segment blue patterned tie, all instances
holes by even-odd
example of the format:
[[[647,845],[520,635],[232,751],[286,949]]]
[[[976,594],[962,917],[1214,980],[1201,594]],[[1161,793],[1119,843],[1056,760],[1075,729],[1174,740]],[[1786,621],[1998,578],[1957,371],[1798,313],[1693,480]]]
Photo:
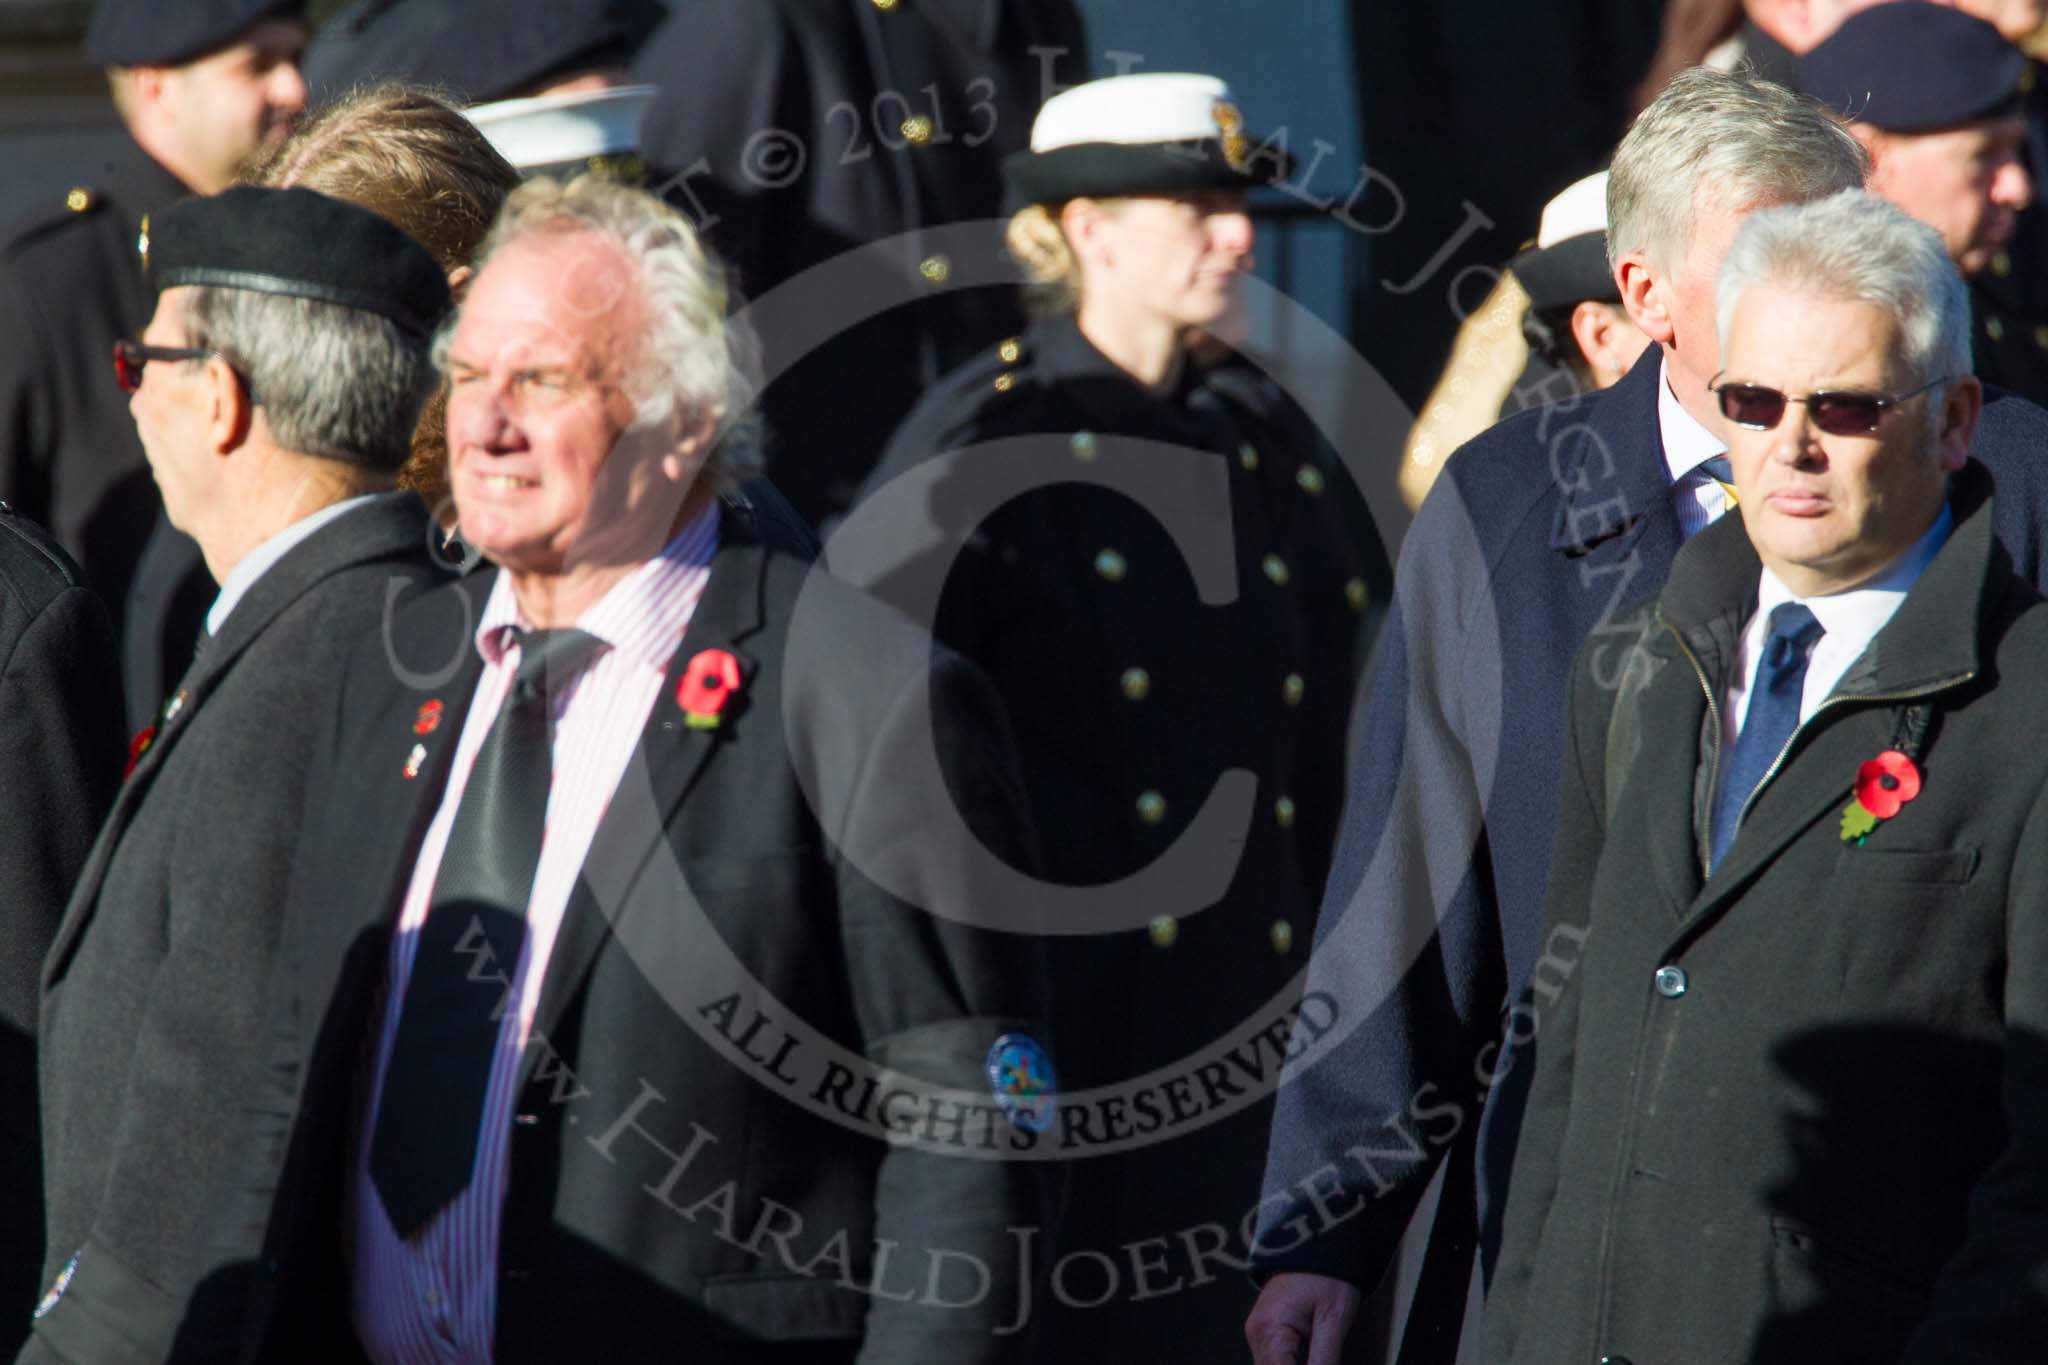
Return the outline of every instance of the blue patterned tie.
[[[1713,479],[1720,485],[1730,507],[1736,505],[1739,500],[1733,480],[1731,463],[1725,455],[1717,455],[1702,462],[1697,468]]]
[[[1744,723],[1731,752],[1712,816],[1710,869],[1719,865],[1734,839],[1744,805],[1762,781],[1797,729],[1811,645],[1825,632],[1808,607],[1788,601],[1772,612]]]

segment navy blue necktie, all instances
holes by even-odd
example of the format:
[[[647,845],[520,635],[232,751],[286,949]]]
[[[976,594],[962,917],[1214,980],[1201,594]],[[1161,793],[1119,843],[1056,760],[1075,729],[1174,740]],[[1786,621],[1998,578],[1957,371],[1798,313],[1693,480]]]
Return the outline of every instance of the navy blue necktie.
[[[1719,865],[1734,839],[1744,805],[1763,780],[1797,729],[1810,649],[1825,631],[1810,610],[1801,604],[1787,602],[1772,611],[1744,722],[1726,764],[1724,778],[1715,801],[1710,836],[1710,869]]]

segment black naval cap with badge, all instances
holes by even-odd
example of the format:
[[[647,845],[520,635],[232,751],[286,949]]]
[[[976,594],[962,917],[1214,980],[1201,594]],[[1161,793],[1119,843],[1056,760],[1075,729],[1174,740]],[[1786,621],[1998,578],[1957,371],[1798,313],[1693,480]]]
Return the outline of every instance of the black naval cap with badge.
[[[1292,157],[1251,137],[1229,86],[1217,77],[1186,73],[1141,73],[1099,79],[1065,90],[1046,101],[1033,124],[1029,147],[1005,158],[1002,169],[1011,192],[1020,203],[1052,204],[1075,198],[1182,194],[1214,189],[1249,189],[1282,181],[1293,171]]]
[[[302,16],[303,0],[100,0],[82,43],[86,57],[97,66],[112,67],[181,65],[225,45],[264,18]]]
[[[2017,110],[2031,83],[2031,65],[2025,53],[1984,20],[1930,0],[1900,0],[1859,11],[1796,63],[1796,88],[1851,121],[1900,135],[1933,132],[1997,117]]]
[[[337,16],[317,35],[305,61],[310,80],[324,91],[373,80],[394,79],[445,87],[465,101],[479,104],[512,98],[551,79],[591,70],[627,67],[638,48],[669,13],[660,0],[400,0],[366,0]]]

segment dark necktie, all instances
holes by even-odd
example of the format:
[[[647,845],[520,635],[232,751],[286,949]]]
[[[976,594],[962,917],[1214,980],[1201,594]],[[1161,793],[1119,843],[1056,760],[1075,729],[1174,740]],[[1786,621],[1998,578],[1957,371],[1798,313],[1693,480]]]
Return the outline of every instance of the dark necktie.
[[[468,1184],[473,1169],[486,1091],[504,1012],[514,1007],[509,988],[525,941],[525,915],[539,858],[552,773],[549,692],[569,682],[602,642],[582,631],[519,631],[521,654],[513,684],[474,761],[452,823],[408,980],[371,1141],[369,1172],[398,1234],[409,1238]]]
[[[1710,868],[1718,865],[1733,841],[1744,805],[1764,779],[1797,729],[1811,645],[1825,632],[1808,607],[1788,601],[1773,610],[1742,729],[1729,756],[1726,771],[1713,812]]]

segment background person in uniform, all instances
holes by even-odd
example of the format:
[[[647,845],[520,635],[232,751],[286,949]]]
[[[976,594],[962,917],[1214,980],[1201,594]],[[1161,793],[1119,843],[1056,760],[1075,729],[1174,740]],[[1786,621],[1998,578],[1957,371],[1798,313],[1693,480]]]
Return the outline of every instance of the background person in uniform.
[[[1799,62],[1796,87],[1842,113],[1873,159],[1869,188],[1940,232],[1964,277],[1973,283],[1973,312],[1978,315],[1977,373],[1987,384],[2012,389],[2038,402],[2048,398],[2048,370],[2034,336],[2035,324],[2048,324],[2048,315],[2016,314],[1996,270],[2010,267],[2007,249],[2035,194],[2024,95],[2034,71],[2026,56],[1986,21],[1928,0],[1893,0],[1857,14]]]
[[[1045,482],[1005,505],[977,494],[1023,454],[970,450],[930,488],[930,516],[968,541],[946,577],[935,633],[991,676],[1018,731],[1027,787],[1053,881],[1094,886],[1135,874],[1183,838],[1220,774],[1235,768],[1257,776],[1238,857],[1140,929],[1084,935],[1052,945],[1055,1045],[1068,1089],[1113,1085],[1187,1059],[1295,998],[1309,914],[1327,866],[1342,781],[1339,746],[1370,620],[1386,588],[1387,563],[1343,471],[1274,383],[1244,361],[1197,364],[1190,344],[1230,325],[1255,241],[1243,198],[1254,177],[1241,116],[1222,81],[1199,75],[1141,74],[1091,82],[1053,97],[1007,171],[1025,208],[1011,221],[1010,242],[1049,304],[1039,321],[942,381],[904,422],[865,497],[944,453],[1023,436],[1057,461]],[[1254,1202],[1268,1106],[1262,1102],[1222,1122],[1121,1155],[1077,1158],[1056,1258],[1077,1249],[1123,1258],[1120,1246],[1212,1222],[1234,1230]],[[1243,1280],[1182,1267],[1187,1286],[1145,1302],[1126,1292],[1062,1319],[1045,1360],[1117,1361],[1203,1351],[1250,1299]],[[1209,494],[1196,513],[1206,535],[1235,554],[1228,605],[1204,605],[1186,557],[1146,501],[1148,487],[1170,500],[1194,485]],[[1121,490],[1062,482],[1068,469],[1127,479]],[[1164,443],[1171,465],[1144,465],[1137,442]],[[894,597],[922,564],[883,586]]]
[[[2048,1336],[2048,1169],[2037,1141],[2048,1061],[2048,904],[2041,895],[2048,802],[2048,733],[2032,682],[2048,665],[2048,603],[2013,572],[1991,525],[1998,490],[1967,454],[1982,392],[1969,371],[1968,295],[1938,234],[1866,194],[1758,213],[1733,243],[1715,289],[1727,368],[1718,383],[1741,510],[1685,547],[1655,605],[1635,610],[1622,685],[1598,678],[1591,645],[1572,679],[1549,923],[1585,944],[1543,1034],[1485,1337],[1486,1359],[1520,1363],[1622,1358],[1682,1362],[2031,1362]]]
[[[0,889],[0,1093],[7,1097],[0,1109],[0,1356],[12,1356],[25,1337],[41,1283],[43,1220],[35,1047],[41,961],[55,935],[64,906],[119,782],[123,738],[117,656],[107,616],[75,565],[44,531],[0,504],[0,735]]]
[[[1051,81],[1078,81],[1086,72],[1081,21],[1073,0],[709,0],[680,6],[640,53],[634,74],[661,89],[644,129],[643,148],[653,176],[737,269],[745,297],[755,302],[805,271],[880,238],[905,238],[862,286],[793,301],[793,321],[761,327],[769,385],[763,396],[767,473],[812,524],[822,526],[846,509],[898,423],[938,378],[1019,328],[1013,290],[948,288],[957,262],[924,235],[947,224],[994,221],[1003,211],[1000,159],[1023,146]],[[819,347],[801,355],[800,335],[837,312],[847,315]],[[907,305],[858,323],[860,301],[868,296]],[[993,227],[984,238],[991,259],[1001,250]]]
[[[0,251],[0,330],[12,340],[0,353],[0,498],[48,526],[83,568],[122,632],[130,589],[160,507],[120,391],[106,382],[115,340],[136,334],[152,309],[138,255],[147,218],[192,193],[210,194],[229,185],[244,160],[283,137],[306,97],[295,63],[305,35],[296,4],[277,0],[194,0],[165,6],[152,0],[101,0],[84,41],[87,58],[105,68],[124,131],[106,162],[14,234]],[[172,601],[176,572],[148,580],[148,619],[160,624],[142,636],[121,635],[124,659],[148,665],[127,687],[131,729],[144,725],[163,699],[156,679],[176,676],[188,661],[211,586]]]
[[[208,638],[126,781],[78,883],[43,971],[41,1063],[48,1240],[46,1290],[22,1362],[161,1361],[200,1263],[213,1186],[239,1161],[228,1097],[251,1065],[292,850],[307,792],[310,746],[348,647],[376,629],[390,603],[432,578],[425,511],[414,494],[390,491],[433,379],[427,341],[449,299],[444,277],[427,253],[380,217],[310,191],[240,188],[168,209],[152,223],[151,283],[159,303],[142,338],[124,351],[136,425],[173,523],[199,542],[222,589],[207,616]]]
[[[987,1095],[990,1044],[1034,1029],[1042,986],[1028,942],[958,922],[976,894],[939,857],[902,859],[951,797],[895,778],[906,745],[936,746],[970,827],[1002,857],[1030,861],[1008,737],[986,686],[902,618],[819,573],[779,525],[718,494],[751,463],[752,339],[727,320],[726,273],[682,217],[645,192],[586,177],[526,184],[508,200],[446,346],[453,485],[465,535],[497,564],[403,611],[348,664],[314,781],[328,796],[308,817],[268,1034],[276,1047],[248,1109],[239,1228],[269,1239],[256,1274],[249,1350],[258,1359],[701,1362],[1006,1359],[1023,1339],[994,1335],[1018,1310],[1013,1224],[1037,1223],[1032,1177],[1020,1164],[950,1157],[821,1118],[769,1072],[840,1046],[855,1062]],[[726,992],[817,1030],[803,1053],[715,1046],[721,1017],[737,1038],[747,1019],[711,1007]],[[942,1307],[903,1293],[879,1238],[941,1287]],[[473,933],[498,967],[469,993]],[[958,1278],[969,1259],[994,1271],[982,1294]],[[867,876],[880,849],[900,895]],[[992,1141],[1011,1130],[991,1103]],[[820,604],[799,629],[800,593]]]

